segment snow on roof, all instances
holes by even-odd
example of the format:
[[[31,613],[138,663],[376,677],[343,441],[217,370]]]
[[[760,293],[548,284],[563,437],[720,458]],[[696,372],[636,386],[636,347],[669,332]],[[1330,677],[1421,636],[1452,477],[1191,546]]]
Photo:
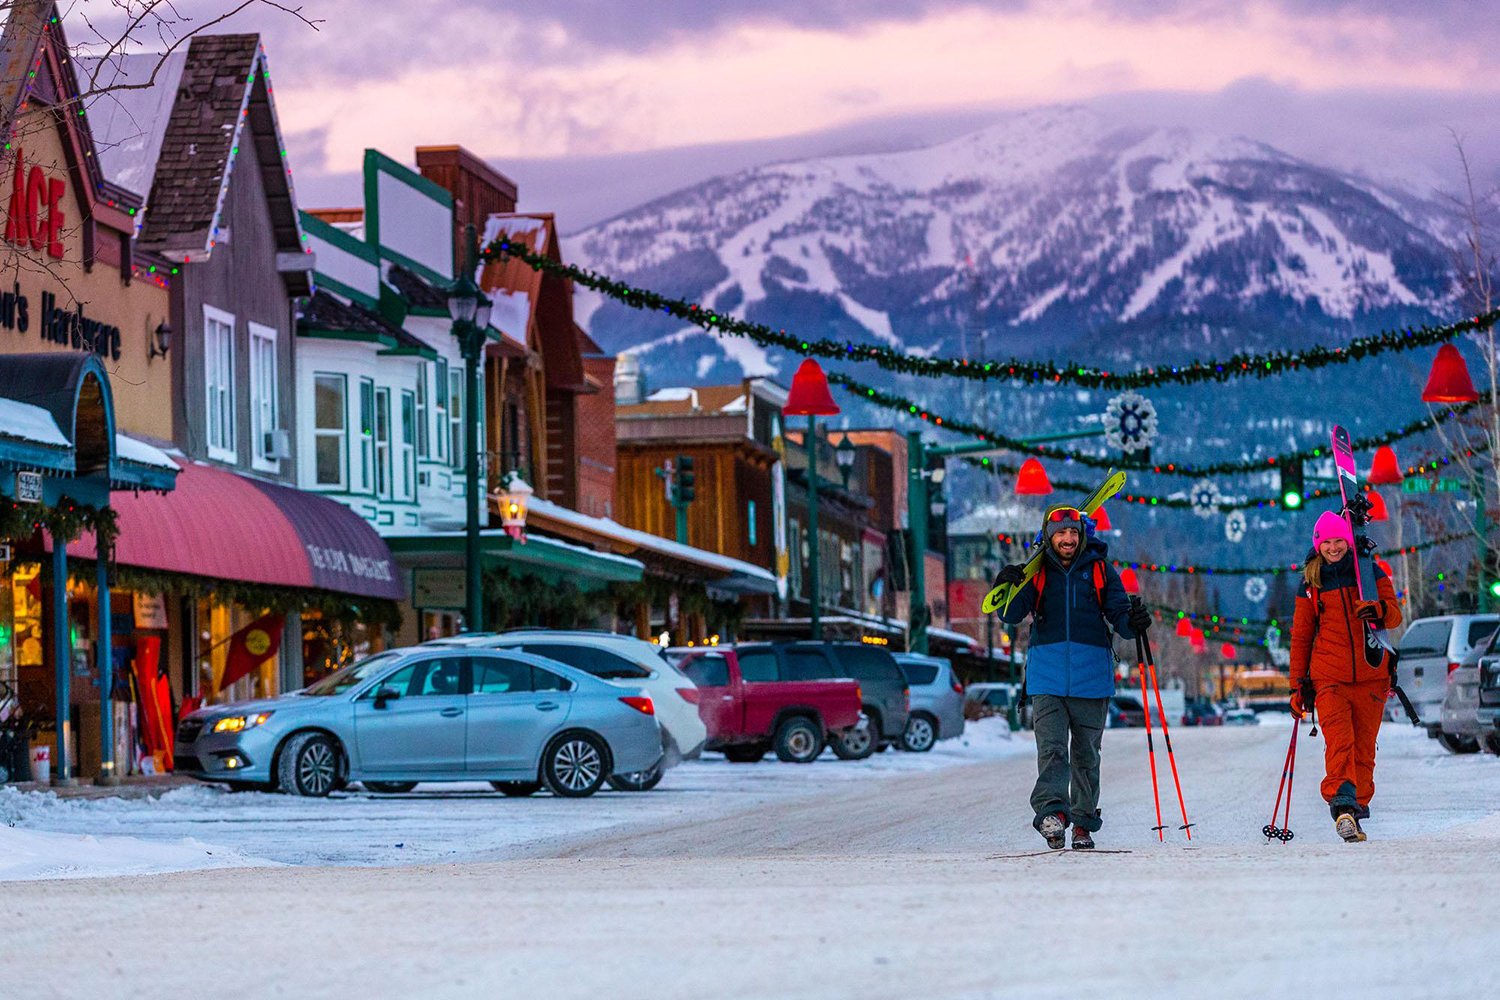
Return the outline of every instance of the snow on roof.
[[[112,56],[107,59],[89,58],[80,60],[79,71],[84,87],[89,75],[97,70],[98,87],[120,87],[93,98],[88,109],[88,117],[100,164],[107,178],[144,198],[149,196],[167,125],[173,109],[187,57],[186,47],[166,55],[147,53]]]
[[[492,214],[486,219],[481,246],[487,246],[503,233],[509,237],[528,237],[535,233],[537,237],[536,253],[545,252],[545,242],[547,219],[540,217],[509,214]]]
[[[733,400],[720,408],[718,412],[725,413],[744,413],[747,409],[747,398],[745,394],[741,394]]]
[[[697,391],[690,387],[665,387],[655,391],[648,396],[648,401],[685,401],[694,399]]]
[[[543,514],[553,519],[587,529],[665,555],[708,566],[746,577],[763,581],[774,585],[775,576],[767,570],[743,561],[673,541],[642,531],[626,527],[611,519],[586,515],[545,500],[534,498],[529,501],[530,512]]]
[[[527,342],[527,330],[531,313],[530,297],[527,292],[497,289],[489,293],[492,303],[490,326],[498,330],[506,337],[524,346]]]
[[[179,466],[166,452],[149,444],[126,435],[116,433],[116,456],[120,459],[143,465],[147,465],[165,469],[175,472],[179,471]]]
[[[0,398],[0,435],[54,447],[71,448],[71,443],[62,433],[50,411],[38,406],[6,398]]]

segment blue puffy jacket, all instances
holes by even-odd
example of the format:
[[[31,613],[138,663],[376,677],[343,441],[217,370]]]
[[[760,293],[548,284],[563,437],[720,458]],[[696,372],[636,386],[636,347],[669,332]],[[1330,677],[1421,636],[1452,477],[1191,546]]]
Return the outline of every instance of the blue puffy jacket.
[[[1027,658],[1027,693],[1104,699],[1114,694],[1114,662],[1109,628],[1125,639],[1136,638],[1128,623],[1129,601],[1117,572],[1107,561],[1107,545],[1092,537],[1069,568],[1062,567],[1049,545],[1044,557],[1045,581],[1040,610],[1031,627]],[[1034,578],[1017,593],[1001,617],[1007,624],[1018,624],[1037,610],[1037,590]],[[1104,583],[1101,608],[1094,577],[1094,564],[1102,564]]]

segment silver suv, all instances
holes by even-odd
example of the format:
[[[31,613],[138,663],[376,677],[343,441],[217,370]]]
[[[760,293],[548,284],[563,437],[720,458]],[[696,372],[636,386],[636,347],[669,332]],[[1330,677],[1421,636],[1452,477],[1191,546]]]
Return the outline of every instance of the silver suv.
[[[1441,725],[1443,701],[1447,693],[1449,673],[1455,670],[1475,648],[1484,644],[1500,623],[1500,614],[1479,615],[1445,615],[1416,619],[1404,630],[1399,643],[1398,681],[1431,734],[1436,735],[1435,727]]]

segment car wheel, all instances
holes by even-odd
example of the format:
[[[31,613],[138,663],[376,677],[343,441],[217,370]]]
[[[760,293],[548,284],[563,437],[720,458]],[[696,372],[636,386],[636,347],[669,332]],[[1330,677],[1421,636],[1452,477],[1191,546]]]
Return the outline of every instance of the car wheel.
[[[920,714],[910,716],[902,738],[901,746],[906,751],[919,753],[930,751],[937,740],[937,729],[935,721],[929,716]]]
[[[663,761],[658,761],[651,769],[612,775],[607,779],[611,787],[618,791],[637,792],[649,791],[657,786],[663,778],[665,769]]]
[[[860,760],[868,758],[875,753],[878,745],[878,735],[879,722],[873,717],[867,717],[864,722],[833,737],[831,744],[835,754],[842,760]]]
[[[795,763],[810,763],[820,755],[825,744],[823,732],[811,720],[804,717],[793,717],[785,720],[779,725],[774,738],[775,753],[781,761]]]
[[[367,790],[382,794],[396,794],[409,792],[416,787],[417,781],[374,781],[366,780],[361,782]]]
[[[540,782],[518,781],[490,781],[491,787],[508,797],[524,797],[529,796],[540,790],[542,786]]]
[[[562,797],[586,797],[597,791],[609,774],[608,751],[602,740],[590,733],[574,732],[560,735],[551,742],[544,754],[541,768],[543,781],[553,794]]]
[[[1440,731],[1436,736],[1438,743],[1451,753],[1458,754],[1471,754],[1476,753],[1481,749],[1477,739],[1462,737]]]
[[[761,761],[768,751],[768,747],[757,745],[735,746],[723,748],[723,753],[728,761],[736,763],[753,763]]]
[[[1500,734],[1491,733],[1486,735],[1483,742],[1483,746],[1486,751],[1491,754],[1500,755]]]
[[[324,797],[334,790],[340,778],[341,765],[339,748],[332,738],[322,733],[308,732],[295,735],[284,745],[278,763],[278,784],[281,789],[292,794],[311,797]]]

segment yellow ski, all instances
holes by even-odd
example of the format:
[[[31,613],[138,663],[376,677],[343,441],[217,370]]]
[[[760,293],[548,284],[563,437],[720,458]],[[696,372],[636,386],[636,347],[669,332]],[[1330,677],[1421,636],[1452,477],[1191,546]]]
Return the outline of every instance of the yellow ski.
[[[1045,551],[1045,547],[1039,546],[1024,568],[1024,578],[1021,583],[1012,587],[1003,584],[992,589],[984,598],[982,609],[985,614],[1004,611],[1018,591],[1028,583],[1040,568]],[[1111,474],[1078,509],[1091,516],[1107,501],[1122,489],[1126,481],[1126,472],[1118,471]]]

